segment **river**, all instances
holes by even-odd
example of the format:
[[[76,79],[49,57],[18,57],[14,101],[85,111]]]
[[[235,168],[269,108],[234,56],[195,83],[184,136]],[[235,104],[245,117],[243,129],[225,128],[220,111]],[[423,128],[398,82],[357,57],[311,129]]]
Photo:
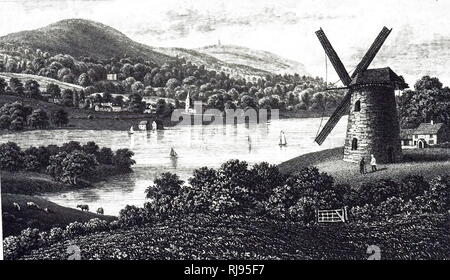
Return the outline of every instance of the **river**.
[[[267,123],[247,126],[245,124],[231,125],[184,126],[169,128],[155,132],[136,131],[132,136],[125,131],[117,131],[103,130],[99,131],[83,130],[56,130],[30,131],[21,133],[1,135],[0,143],[14,141],[23,148],[35,146],[54,144],[60,145],[71,140],[83,143],[93,141],[102,147],[109,147],[115,150],[121,148],[128,148],[134,152],[136,164],[133,168],[133,172],[129,174],[113,176],[107,180],[95,184],[96,188],[75,190],[58,193],[48,193],[41,195],[46,199],[64,206],[75,208],[77,204],[88,204],[91,211],[103,206],[105,214],[116,215],[126,204],[140,206],[145,202],[145,189],[152,184],[154,178],[159,174],[166,171],[175,172],[185,181],[191,175],[193,170],[203,166],[218,167],[227,160],[232,159],[244,160],[251,164],[264,161],[274,164],[278,164],[302,154],[337,147],[343,145],[346,127],[346,116],[337,125],[321,147],[313,141],[321,122],[321,118],[271,120]],[[278,146],[280,131],[284,131],[287,141],[287,146],[283,147]],[[168,156],[172,146],[178,154],[178,160],[173,160]],[[325,124],[325,118],[321,126]]]

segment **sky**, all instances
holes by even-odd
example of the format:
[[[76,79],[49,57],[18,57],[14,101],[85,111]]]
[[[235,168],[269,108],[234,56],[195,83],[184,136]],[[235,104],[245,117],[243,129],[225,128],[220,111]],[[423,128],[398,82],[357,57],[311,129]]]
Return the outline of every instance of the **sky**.
[[[71,18],[83,18],[93,20],[114,27],[136,41],[154,46],[195,48],[217,43],[238,45],[273,52],[284,57],[296,60],[304,64],[309,73],[320,76],[325,76],[325,66],[323,50],[313,32],[322,27],[349,71],[359,62],[359,56],[354,53],[368,48],[383,26],[394,29],[386,43],[391,45],[406,41],[412,43],[425,43],[437,37],[450,37],[450,16],[450,1],[436,0],[313,0],[142,0],[42,0],[38,1],[26,0],[0,0],[0,36],[13,32],[41,27],[62,19]]]

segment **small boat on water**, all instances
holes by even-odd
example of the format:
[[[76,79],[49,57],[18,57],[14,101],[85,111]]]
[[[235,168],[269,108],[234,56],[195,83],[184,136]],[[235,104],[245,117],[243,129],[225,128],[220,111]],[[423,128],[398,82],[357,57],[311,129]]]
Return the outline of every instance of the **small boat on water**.
[[[132,127],[130,127],[130,130],[128,132],[129,135],[134,134],[134,128]]]
[[[170,156],[172,158],[177,158],[178,156],[174,149],[172,148],[171,147]]]
[[[286,137],[283,131],[281,131],[280,134],[279,144],[280,148],[282,146],[287,146],[287,145]]]

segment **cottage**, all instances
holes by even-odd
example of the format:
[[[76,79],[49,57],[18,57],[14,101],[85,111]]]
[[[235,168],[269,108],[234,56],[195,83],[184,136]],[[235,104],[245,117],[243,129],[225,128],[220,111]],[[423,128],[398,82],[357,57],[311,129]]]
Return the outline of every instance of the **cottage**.
[[[425,148],[425,147],[443,143],[449,141],[449,130],[447,126],[443,123],[436,123],[433,122],[429,123],[422,123],[412,132],[412,136],[413,146],[419,148]]]

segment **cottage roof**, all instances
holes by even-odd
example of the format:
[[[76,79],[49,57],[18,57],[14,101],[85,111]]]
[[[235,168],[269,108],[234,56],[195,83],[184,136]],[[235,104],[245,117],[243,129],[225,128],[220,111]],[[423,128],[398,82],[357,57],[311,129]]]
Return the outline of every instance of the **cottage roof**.
[[[401,78],[394,72],[388,67],[383,68],[369,69],[359,74],[354,78],[350,84],[352,86],[378,84],[394,86],[397,89],[401,89],[408,88],[408,86],[402,78]]]
[[[422,123],[414,130],[413,134],[436,134],[444,127],[444,123],[433,123],[435,124],[429,123]]]

